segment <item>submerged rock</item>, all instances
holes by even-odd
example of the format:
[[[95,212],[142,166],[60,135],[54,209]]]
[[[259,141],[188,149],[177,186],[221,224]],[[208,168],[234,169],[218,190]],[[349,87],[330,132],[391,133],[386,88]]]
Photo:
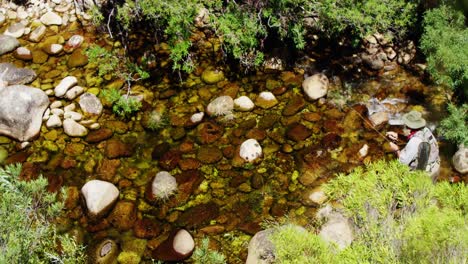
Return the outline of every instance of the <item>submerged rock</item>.
[[[203,72],[201,77],[204,82],[208,84],[214,84],[220,81],[224,80],[224,75],[222,71],[213,69],[214,68],[208,67]]]
[[[234,100],[234,104],[237,110],[242,111],[251,111],[255,106],[251,99],[249,97],[245,96],[240,96],[242,97],[237,98]]]
[[[113,240],[109,239],[106,239],[90,247],[88,251],[89,263],[104,264],[112,264],[117,262],[117,257],[119,253],[119,251],[117,243]]]
[[[43,115],[49,103],[48,97],[42,90],[22,85],[15,85],[2,88],[0,86],[0,134],[2,134],[10,136],[21,141],[28,141],[39,133],[42,122]]]
[[[211,116],[220,116],[227,115],[231,114],[234,107],[234,103],[233,99],[229,96],[219,96],[209,103],[206,109],[206,112]]]
[[[68,136],[75,137],[82,137],[87,135],[88,131],[84,126],[78,123],[74,120],[70,118],[68,118],[63,121],[63,125],[64,131]]]
[[[58,97],[63,97],[69,89],[77,84],[78,82],[77,78],[73,76],[67,76],[55,87],[54,92],[55,96]]]
[[[270,264],[274,263],[275,259],[275,255],[274,251],[275,249],[273,244],[269,238],[269,236],[273,234],[274,230],[275,229],[270,229],[272,228],[260,231],[255,234],[250,241],[248,247],[248,254],[246,264]]]
[[[152,182],[151,187],[151,193],[149,198],[151,199],[166,200],[177,191],[177,185],[176,178],[166,171],[162,171],[157,173]]]
[[[24,35],[25,30],[25,26],[20,21],[9,26],[5,32],[3,34],[11,36],[15,38],[19,38]]]
[[[40,21],[45,25],[61,25],[62,23],[62,17],[57,14],[53,12],[48,12],[41,16]]]
[[[79,97],[79,104],[84,114],[96,115],[100,115],[102,113],[103,107],[102,103],[101,102],[97,96],[88,92],[83,94]]]
[[[261,92],[255,101],[255,105],[256,105],[264,109],[268,109],[278,104],[278,101],[274,95],[270,92]]]

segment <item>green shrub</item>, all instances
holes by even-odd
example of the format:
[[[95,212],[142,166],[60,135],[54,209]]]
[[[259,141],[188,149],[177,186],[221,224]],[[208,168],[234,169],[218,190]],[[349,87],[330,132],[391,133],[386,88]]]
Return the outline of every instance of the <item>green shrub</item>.
[[[468,257],[468,218],[466,218],[468,198],[468,188],[464,183],[456,185],[445,183],[433,184],[430,178],[425,172],[409,171],[408,167],[395,160],[390,162],[380,161],[368,165],[364,168],[357,168],[348,175],[342,174],[328,182],[323,187],[329,198],[340,204],[339,209],[354,222],[355,231],[353,243],[341,251],[326,245],[316,234],[317,230],[302,232],[295,228],[278,228],[270,238],[275,247],[275,260],[279,263],[424,263],[464,263]]]
[[[300,229],[296,226],[292,225],[286,225],[282,226],[277,226],[269,238],[275,246],[275,263],[287,264],[316,263],[332,263],[333,257],[329,248],[325,241],[324,241],[316,235]]]
[[[63,203],[58,201],[56,193],[49,193],[46,189],[48,183],[46,179],[41,177],[37,180],[25,181],[21,181],[17,178],[21,170],[21,165],[10,165],[0,169],[0,263],[85,263],[85,257],[83,247],[76,244],[74,240],[68,236],[64,235],[58,234],[52,222],[60,213],[63,208]]]
[[[468,104],[464,104],[458,108],[453,104],[449,104],[447,108],[449,113],[449,115],[441,121],[439,129],[442,134],[448,140],[456,144],[463,144],[468,147]]]
[[[402,36],[406,33],[408,28],[413,24],[416,18],[416,14],[417,1],[405,0],[387,0],[383,2],[380,0],[357,1],[353,0],[325,0],[320,3],[318,9],[322,26],[326,32],[332,35],[340,34],[350,32],[355,36],[361,38],[377,32],[384,33],[390,32],[397,36]]]
[[[120,91],[116,89],[112,89],[108,90],[102,90],[102,94],[105,100],[112,104],[112,108],[114,113],[123,118],[127,118],[139,110],[142,106],[141,102],[134,98],[130,97],[126,95],[121,95]]]
[[[214,250],[209,249],[209,239],[207,238],[203,238],[202,240],[202,244],[198,247],[197,247],[193,253],[192,258],[195,264],[223,264],[227,263],[225,259],[225,256],[218,252]]]
[[[424,32],[421,38],[420,43],[421,49],[426,56],[428,66],[427,70],[438,84],[442,84],[452,88],[460,87],[466,91],[468,83],[468,30],[465,24],[466,19],[462,12],[457,11],[450,7],[446,6],[442,6],[428,11],[424,14]]]

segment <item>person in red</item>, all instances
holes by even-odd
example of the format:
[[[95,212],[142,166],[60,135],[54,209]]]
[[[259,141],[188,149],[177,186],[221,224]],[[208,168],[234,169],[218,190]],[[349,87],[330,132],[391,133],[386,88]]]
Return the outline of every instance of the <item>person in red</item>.
[[[419,169],[427,171],[434,182],[437,178],[440,170],[440,162],[438,144],[436,139],[429,128],[426,127],[426,120],[423,118],[421,113],[416,111],[412,111],[402,116],[402,121],[405,126],[403,130],[404,135],[408,137],[408,142],[404,148],[400,150],[398,146],[394,143],[390,143],[390,147],[396,154],[402,164],[406,164],[413,170]],[[398,138],[398,133],[391,131],[386,134],[389,139],[396,141]]]

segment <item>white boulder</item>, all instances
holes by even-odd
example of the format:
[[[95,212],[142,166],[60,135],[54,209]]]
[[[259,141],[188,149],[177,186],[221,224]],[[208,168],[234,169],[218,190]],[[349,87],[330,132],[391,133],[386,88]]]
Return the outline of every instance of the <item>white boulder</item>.
[[[162,171],[158,172],[153,180],[151,187],[152,197],[153,197],[160,200],[165,200],[167,199],[173,194],[177,191],[177,183],[175,177],[170,174],[169,172],[165,171]]]
[[[234,100],[234,104],[236,109],[240,111],[251,111],[255,106],[253,102],[249,97],[245,96],[242,96]]]
[[[78,123],[74,120],[70,118],[68,118],[63,121],[63,125],[64,131],[68,136],[75,137],[82,137],[87,135],[88,131],[84,126]]]
[[[70,100],[72,100],[76,98],[76,97],[80,95],[84,92],[84,88],[80,86],[74,86],[74,87],[67,91],[65,97]]]
[[[249,162],[253,161],[258,158],[262,156],[262,149],[259,143],[254,139],[248,139],[241,144],[239,153],[241,158],[246,161]]]
[[[54,12],[48,12],[41,16],[40,21],[45,25],[61,25],[62,23],[62,17]]]
[[[343,249],[351,244],[354,238],[353,232],[353,228],[351,224],[347,218],[340,213],[333,210],[330,205],[323,208],[317,212],[317,216],[327,219],[327,221],[321,228],[319,235],[322,239],[330,243],[336,244],[339,249]]]
[[[315,74],[306,78],[305,79],[302,84],[303,89],[305,93],[311,100],[315,100],[325,96],[327,93],[329,84],[329,80],[325,74],[319,73],[320,74]]]
[[[119,196],[119,191],[115,185],[109,182],[98,180],[91,180],[82,187],[81,192],[83,194],[89,214],[93,216],[97,216],[101,214],[108,209],[115,203]]]
[[[182,255],[186,255],[190,254],[193,250],[195,246],[195,243],[190,233],[184,229],[182,229],[178,231],[174,237],[173,244],[173,250]]]
[[[77,84],[78,82],[77,78],[73,76],[67,76],[55,87],[54,92],[56,97],[63,97],[69,89]]]
[[[276,98],[273,94],[274,93],[264,91],[263,93],[262,91],[256,99],[255,104],[256,105],[264,109],[267,109],[272,107],[278,104],[278,100]]]
[[[57,128],[62,126],[62,122],[59,116],[54,114],[48,118],[46,125],[47,128]]]
[[[20,38],[25,32],[25,25],[19,22],[11,25],[10,25],[4,33],[6,35],[12,36],[12,37],[16,38]]]
[[[227,115],[231,114],[234,107],[234,103],[233,99],[229,96],[219,96],[209,103],[206,109],[206,112],[211,116],[220,116]]]

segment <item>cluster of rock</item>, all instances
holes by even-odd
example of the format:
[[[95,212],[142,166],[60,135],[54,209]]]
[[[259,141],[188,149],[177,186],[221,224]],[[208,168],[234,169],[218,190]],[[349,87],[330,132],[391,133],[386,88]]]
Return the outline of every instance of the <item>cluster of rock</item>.
[[[409,41],[405,43],[400,47],[397,47],[382,34],[376,33],[377,34],[370,35],[364,39],[363,46],[364,52],[360,54],[360,57],[366,66],[373,70],[393,70],[395,67],[394,63],[403,64],[409,64],[416,54],[416,48],[413,42]]]

